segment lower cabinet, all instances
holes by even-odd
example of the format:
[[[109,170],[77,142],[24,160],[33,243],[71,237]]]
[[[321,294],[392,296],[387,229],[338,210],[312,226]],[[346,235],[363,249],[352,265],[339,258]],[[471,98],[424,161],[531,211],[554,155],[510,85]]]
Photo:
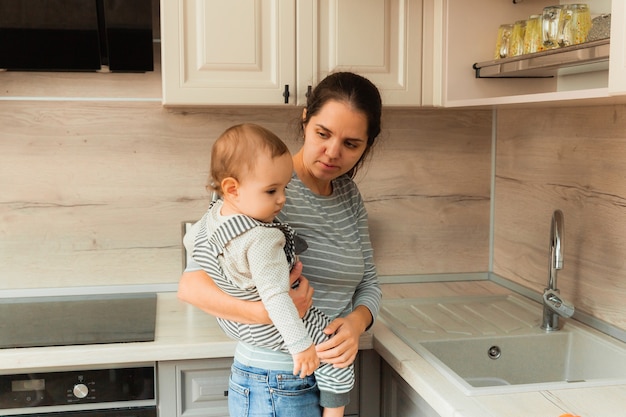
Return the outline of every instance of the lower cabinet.
[[[372,349],[360,350],[355,361],[355,386],[351,394],[351,399],[350,403],[346,408],[344,415],[354,417],[380,417],[380,405],[381,363],[381,357]]]
[[[159,417],[180,417],[191,416],[214,417],[229,417],[227,400],[228,382],[233,358],[218,358],[216,359],[202,359],[178,361],[164,361],[158,363],[158,391]],[[354,389],[351,393],[351,400],[345,411],[345,416],[356,417],[380,417],[380,369],[381,359],[374,350],[361,350],[358,355],[355,364],[356,383]]]
[[[158,374],[158,405],[160,417],[176,417],[191,416],[214,417],[229,417],[227,400],[228,382],[232,358],[219,358],[217,359],[174,361],[159,362],[157,370]]]
[[[381,417],[441,417],[432,408],[393,368],[383,360],[381,368]]]

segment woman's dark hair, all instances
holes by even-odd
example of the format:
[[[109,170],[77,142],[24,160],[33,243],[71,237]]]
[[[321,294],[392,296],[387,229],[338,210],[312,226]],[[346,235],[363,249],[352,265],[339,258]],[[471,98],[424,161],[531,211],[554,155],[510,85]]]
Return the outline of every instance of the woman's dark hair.
[[[300,126],[303,134],[305,127],[313,116],[317,114],[327,102],[332,100],[346,103],[354,109],[364,114],[367,120],[367,146],[361,158],[347,174],[352,178],[354,177],[367,158],[374,143],[381,130],[382,102],[378,88],[370,80],[351,72],[337,72],[329,75],[320,82],[307,97],[306,111]]]

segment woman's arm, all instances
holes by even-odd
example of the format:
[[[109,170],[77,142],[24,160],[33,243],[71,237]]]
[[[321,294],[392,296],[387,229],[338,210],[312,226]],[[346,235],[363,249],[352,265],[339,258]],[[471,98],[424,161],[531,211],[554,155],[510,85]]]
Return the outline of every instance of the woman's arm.
[[[270,324],[271,322],[262,302],[254,302],[242,300],[231,296],[223,292],[214,282],[205,271],[201,270],[184,272],[180,279],[178,290],[178,298],[214,316],[247,324]],[[290,276],[291,282],[300,280],[299,287],[290,290],[290,295],[294,302],[301,318],[312,305],[313,290],[309,285],[308,280],[301,275],[302,269],[302,264],[298,262],[291,271]]]
[[[330,363],[339,368],[349,366],[354,360],[358,351],[360,337],[373,323],[378,313],[382,293],[380,287],[373,256],[373,251],[370,240],[367,213],[361,195],[358,193],[354,195],[355,200],[352,206],[356,208],[356,219],[364,260],[364,274],[353,295],[354,310],[344,317],[335,319],[323,331],[331,336],[330,339],[316,346],[320,359],[324,362]]]
[[[259,323],[270,323],[269,318],[261,302],[252,302],[239,299],[231,296],[223,292],[214,282],[205,271],[201,270],[184,272],[180,279],[177,295],[179,299],[192,305],[214,316],[229,320],[248,324]]]

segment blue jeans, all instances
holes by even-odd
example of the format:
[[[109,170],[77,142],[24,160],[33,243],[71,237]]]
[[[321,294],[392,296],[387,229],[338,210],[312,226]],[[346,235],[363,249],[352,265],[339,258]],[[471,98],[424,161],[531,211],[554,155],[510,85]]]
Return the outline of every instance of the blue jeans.
[[[228,397],[229,411],[231,417],[321,417],[322,409],[319,404],[319,391],[313,375],[305,378],[300,378],[287,371],[275,371],[245,366],[235,360],[231,368]]]

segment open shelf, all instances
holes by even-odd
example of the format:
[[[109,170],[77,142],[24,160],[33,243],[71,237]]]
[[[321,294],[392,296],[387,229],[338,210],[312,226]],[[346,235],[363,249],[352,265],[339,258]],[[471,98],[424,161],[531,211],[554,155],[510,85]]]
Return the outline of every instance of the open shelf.
[[[609,59],[610,39],[609,38],[591,42],[519,56],[475,63],[473,67],[476,73],[476,78],[546,78],[556,76],[558,72],[565,70],[569,73],[579,73],[599,70],[608,68]]]

